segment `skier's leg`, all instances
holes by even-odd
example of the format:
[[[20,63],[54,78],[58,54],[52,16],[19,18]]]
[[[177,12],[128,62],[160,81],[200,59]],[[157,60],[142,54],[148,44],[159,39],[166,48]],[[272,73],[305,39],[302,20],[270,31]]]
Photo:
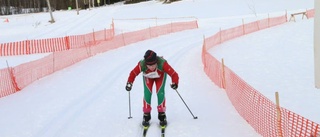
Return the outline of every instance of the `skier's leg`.
[[[166,108],[165,90],[165,86],[167,74],[163,74],[161,77],[155,80],[157,93],[158,104],[157,108],[159,113],[160,112],[165,112]]]
[[[142,125],[145,126],[149,126],[149,122],[151,118],[150,111],[151,113],[151,102],[152,92],[152,88],[154,81],[150,79],[143,77],[144,92],[143,103],[143,113],[144,111]]]
[[[167,123],[165,111],[166,111],[166,107],[165,90],[165,86],[167,74],[165,74],[160,77],[160,78],[155,81],[156,83],[157,90],[158,106],[157,105],[158,113],[158,119],[160,120],[160,124],[161,126],[165,126]]]
[[[144,92],[143,103],[143,112],[146,113],[150,113],[152,108],[151,107],[151,102],[152,92],[152,88],[154,81],[153,79],[150,79],[143,77]]]

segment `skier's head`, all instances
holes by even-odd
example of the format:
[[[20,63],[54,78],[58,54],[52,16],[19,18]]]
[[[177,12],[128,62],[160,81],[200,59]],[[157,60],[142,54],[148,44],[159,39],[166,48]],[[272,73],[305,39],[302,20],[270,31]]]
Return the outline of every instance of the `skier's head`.
[[[157,63],[157,55],[154,51],[150,50],[147,50],[144,56],[145,62],[147,65],[152,65],[156,63]]]

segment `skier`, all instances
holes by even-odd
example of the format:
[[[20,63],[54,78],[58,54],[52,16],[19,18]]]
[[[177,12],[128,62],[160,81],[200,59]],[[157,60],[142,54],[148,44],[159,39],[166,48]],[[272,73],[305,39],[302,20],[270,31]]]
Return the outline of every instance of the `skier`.
[[[158,56],[155,52],[151,50],[147,50],[144,55],[144,59],[140,60],[138,63],[130,73],[128,79],[125,89],[129,92],[132,88],[132,85],[137,75],[141,72],[143,72],[144,97],[143,98],[143,113],[144,111],[142,125],[145,126],[149,126],[151,117],[150,113],[152,108],[151,107],[151,103],[152,89],[154,82],[156,86],[156,91],[158,102],[157,111],[158,109],[158,119],[160,120],[159,124],[162,126],[166,126],[167,125],[166,114],[165,115],[166,107],[165,90],[165,86],[167,75],[167,74],[171,77],[172,81],[171,88],[176,89],[178,88],[179,77],[177,72],[172,68],[164,58]]]

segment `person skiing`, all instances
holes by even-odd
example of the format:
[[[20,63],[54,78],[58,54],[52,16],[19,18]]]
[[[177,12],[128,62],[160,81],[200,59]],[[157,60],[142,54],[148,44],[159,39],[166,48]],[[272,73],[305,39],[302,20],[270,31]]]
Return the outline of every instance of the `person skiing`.
[[[167,75],[169,75],[170,76],[172,81],[171,88],[176,89],[178,88],[179,77],[177,72],[172,68],[164,58],[158,56],[155,52],[151,50],[147,50],[144,55],[144,59],[140,60],[138,63],[130,73],[127,81],[125,89],[129,92],[131,91],[132,87],[132,85],[136,77],[136,76],[140,74],[140,72],[143,72],[144,98],[143,96],[143,113],[144,111],[142,125],[145,126],[149,126],[151,117],[150,113],[152,108],[151,107],[151,103],[152,89],[154,82],[156,86],[156,91],[158,102],[158,107],[157,105],[159,123],[162,127],[167,125],[166,113],[165,115],[166,107],[165,90],[165,86]]]

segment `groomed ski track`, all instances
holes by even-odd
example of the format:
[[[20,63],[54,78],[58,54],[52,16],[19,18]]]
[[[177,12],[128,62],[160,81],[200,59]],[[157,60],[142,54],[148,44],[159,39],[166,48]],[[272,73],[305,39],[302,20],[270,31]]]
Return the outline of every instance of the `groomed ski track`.
[[[128,99],[128,93],[124,88],[129,73],[142,57],[144,53],[147,49],[151,49],[157,52],[159,56],[163,56],[179,74],[180,80],[178,91],[186,102],[194,114],[198,119],[193,118],[175,91],[171,89],[169,85],[172,79],[168,76],[166,88],[168,127],[166,129],[166,137],[217,137],[221,136],[228,137],[237,137],[241,136],[250,137],[255,137],[260,136],[238,114],[228,99],[224,91],[213,84],[203,71],[203,65],[201,61],[201,51],[203,39],[203,32],[199,29],[175,33],[136,43],[100,54],[80,62],[72,66],[39,80],[17,93],[0,99],[0,114],[1,118],[0,125],[1,129],[0,136],[11,135],[10,137],[126,137],[135,137],[142,136],[142,129],[140,125],[142,118],[142,98],[143,94],[142,78],[141,73],[136,79],[131,92],[131,109],[132,119],[128,119],[129,114]],[[153,137],[160,136],[156,108],[156,97],[154,93],[152,103],[153,109],[152,114],[151,125],[147,136]]]

